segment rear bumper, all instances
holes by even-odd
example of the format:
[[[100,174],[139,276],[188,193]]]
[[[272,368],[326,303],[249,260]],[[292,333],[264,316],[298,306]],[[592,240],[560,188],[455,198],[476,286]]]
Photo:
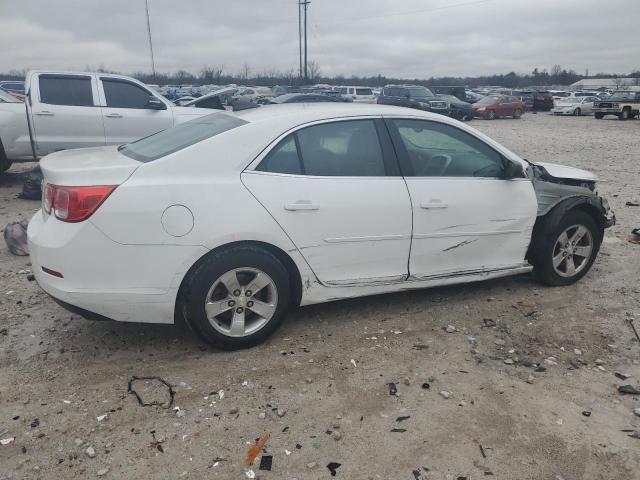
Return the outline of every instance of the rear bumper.
[[[174,311],[178,289],[186,271],[194,261],[208,251],[203,247],[187,247],[119,244],[108,238],[89,221],[78,223],[67,223],[59,221],[52,217],[45,218],[40,210],[29,222],[28,237],[33,272],[40,287],[63,306],[83,316],[104,318],[128,322],[155,323],[170,324],[174,322]],[[42,267],[61,273],[64,278],[59,278],[44,271]]]

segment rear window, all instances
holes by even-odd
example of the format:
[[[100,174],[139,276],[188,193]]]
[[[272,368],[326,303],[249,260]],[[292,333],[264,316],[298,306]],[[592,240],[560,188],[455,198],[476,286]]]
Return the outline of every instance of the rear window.
[[[244,120],[230,115],[219,113],[209,115],[192,120],[120,147],[119,152],[140,162],[148,162],[153,161],[217,135],[248,123]]]
[[[373,95],[373,93],[371,89],[369,88],[357,88],[356,90],[356,94],[359,95]]]
[[[406,89],[397,87],[389,87],[383,89],[383,96],[400,97],[405,97],[408,92]]]
[[[83,76],[71,76],[39,75],[40,100],[42,103],[54,105],[81,106],[93,106],[93,96],[91,82],[91,78]]]

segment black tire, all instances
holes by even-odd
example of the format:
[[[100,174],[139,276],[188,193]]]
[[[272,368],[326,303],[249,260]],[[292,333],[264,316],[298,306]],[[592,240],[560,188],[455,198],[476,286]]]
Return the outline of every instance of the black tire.
[[[0,173],[2,173],[8,170],[11,166],[13,162],[9,160],[6,156],[2,143],[0,141]]]
[[[487,114],[486,118],[489,120],[493,120],[497,118],[496,112],[494,110],[490,110]]]
[[[602,113],[594,113],[594,115],[595,119],[596,119],[600,120],[604,118],[604,114]]]
[[[622,120],[628,120],[630,117],[630,109],[627,107],[622,110],[621,114],[619,114],[619,119]]]
[[[520,109],[516,109],[514,112],[513,118],[516,119],[520,119],[522,115],[522,111]]]
[[[581,110],[580,108],[576,108],[573,113],[574,116],[581,116]]]
[[[279,327],[285,317],[291,302],[291,291],[289,275],[286,268],[275,256],[265,249],[252,245],[242,245],[224,249],[211,254],[190,273],[186,283],[185,291],[182,298],[184,309],[184,316],[187,323],[201,339],[213,346],[228,350],[248,348],[263,342]],[[275,312],[265,325],[258,330],[246,336],[236,337],[226,335],[212,326],[205,311],[205,305],[210,289],[223,274],[238,268],[250,268],[259,270],[265,273],[273,280],[277,293],[277,300]]]
[[[548,214],[540,228],[537,228],[534,234],[532,255],[531,262],[534,266],[534,273],[541,282],[550,286],[565,286],[575,283],[588,273],[596,258],[601,244],[603,232],[593,217],[586,212],[581,210],[564,211],[560,206]],[[553,265],[553,258],[558,240],[563,232],[574,225],[583,226],[589,231],[592,243],[592,250],[583,267],[573,276],[563,276],[557,273]]]

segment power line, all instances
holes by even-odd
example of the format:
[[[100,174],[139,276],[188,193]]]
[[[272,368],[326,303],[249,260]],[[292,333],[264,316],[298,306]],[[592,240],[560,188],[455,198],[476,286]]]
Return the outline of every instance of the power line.
[[[153,49],[151,32],[150,21],[149,15],[148,0],[145,0],[146,21],[147,25],[148,37],[150,53],[152,70],[153,77],[155,82],[156,74],[154,56]]]

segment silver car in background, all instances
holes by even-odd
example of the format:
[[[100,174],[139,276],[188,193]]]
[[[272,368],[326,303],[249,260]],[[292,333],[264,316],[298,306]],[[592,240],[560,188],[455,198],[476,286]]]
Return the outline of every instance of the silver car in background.
[[[589,115],[592,114],[594,102],[598,97],[593,96],[575,96],[571,97],[562,98],[556,101],[554,108],[550,111],[555,115],[568,115],[579,116],[585,114]]]

